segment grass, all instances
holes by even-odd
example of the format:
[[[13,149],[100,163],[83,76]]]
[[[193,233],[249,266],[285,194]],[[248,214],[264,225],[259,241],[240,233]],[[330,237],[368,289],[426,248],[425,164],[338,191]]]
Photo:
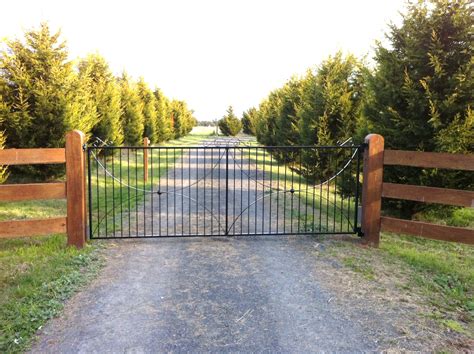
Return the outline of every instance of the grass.
[[[454,331],[474,340],[474,250],[472,246],[468,245],[426,239],[389,233],[382,233],[379,249],[356,247],[350,242],[335,242],[328,248],[328,256],[340,259],[342,264],[356,273],[360,274],[369,281],[381,282],[380,289],[384,287],[383,283],[398,284],[400,291],[405,291],[411,295],[415,294],[421,299],[421,305],[429,308],[423,315],[435,320],[447,330]]]
[[[35,333],[44,325],[47,320],[59,314],[65,301],[78,289],[92,279],[100,269],[102,262],[100,243],[89,243],[83,250],[77,250],[66,246],[66,237],[63,233],[48,236],[29,238],[7,239],[0,240],[0,353],[15,353],[27,350]],[[66,204],[64,200],[48,200],[44,201],[8,202],[0,202],[0,221],[17,219],[44,218],[65,215],[66,211]],[[208,129],[200,129],[181,139],[166,143],[171,146],[197,144],[213,131]],[[165,168],[161,166],[160,174]],[[97,208],[97,204],[92,207]]]

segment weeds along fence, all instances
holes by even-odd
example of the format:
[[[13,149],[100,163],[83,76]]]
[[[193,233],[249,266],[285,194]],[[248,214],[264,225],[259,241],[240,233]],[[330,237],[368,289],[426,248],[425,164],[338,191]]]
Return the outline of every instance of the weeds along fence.
[[[384,167],[389,165],[458,170],[465,171],[474,171],[474,155],[394,150],[384,150],[384,139],[381,135],[371,134],[366,137],[367,147],[364,156],[364,169],[362,203],[363,207],[362,216],[362,228],[366,242],[375,246],[379,245],[380,231],[384,231],[405,234],[438,240],[474,244],[474,230],[465,228],[440,225],[423,222],[394,218],[381,215],[381,206],[382,198],[388,198],[465,207],[474,207],[474,192],[470,191],[402,184],[383,183],[383,173]]]
[[[83,148],[84,142],[84,134],[79,131],[71,131],[66,136],[66,148],[11,149],[0,150],[0,165],[66,164],[66,182],[18,184],[6,184],[0,185],[0,201],[23,201],[57,199],[67,199],[67,216],[42,219],[31,219],[4,221],[0,222],[0,238],[12,238],[45,235],[56,233],[67,233],[67,244],[81,248],[85,245],[86,215],[85,172],[85,161]]]

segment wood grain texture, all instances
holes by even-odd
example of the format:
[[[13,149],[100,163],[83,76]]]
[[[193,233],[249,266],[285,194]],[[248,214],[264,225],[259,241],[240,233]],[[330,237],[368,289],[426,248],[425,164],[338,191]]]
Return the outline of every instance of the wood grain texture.
[[[32,219],[22,220],[4,221],[0,222],[0,238],[14,238],[47,235],[55,233],[65,233],[66,229],[67,217],[56,217],[58,218],[40,219]]]
[[[38,148],[36,149],[6,149],[0,150],[0,165],[17,165],[40,164],[58,164],[65,163],[65,148]]]
[[[388,198],[399,199],[423,202],[469,207],[474,207],[474,192],[470,191],[431,187],[412,185],[389,183],[383,183],[383,192],[382,196]]]
[[[368,244],[377,247],[379,243],[380,233],[381,200],[382,196],[383,172],[384,150],[384,140],[382,136],[375,134],[369,134],[365,140],[367,147],[364,152],[363,180],[362,201],[362,230],[364,233],[364,241]]]
[[[392,150],[385,150],[384,155],[384,164],[387,165],[414,166],[413,167],[431,168],[452,169],[470,171],[474,171],[474,154],[456,154],[444,153],[426,152],[414,151]]]
[[[66,198],[66,183],[38,183],[36,184],[6,184],[0,185],[0,201],[14,201],[37,200],[58,199],[62,199]]]
[[[455,227],[439,225],[415,221],[398,219],[389,217],[381,217],[381,227],[382,231],[419,236],[424,238],[470,244],[474,244],[474,230],[470,229]]]
[[[67,223],[68,245],[73,245],[80,249],[85,245],[86,237],[85,231],[86,229],[86,214],[85,171],[85,155],[83,150],[84,138],[84,134],[76,129],[66,134],[66,177],[67,211]]]

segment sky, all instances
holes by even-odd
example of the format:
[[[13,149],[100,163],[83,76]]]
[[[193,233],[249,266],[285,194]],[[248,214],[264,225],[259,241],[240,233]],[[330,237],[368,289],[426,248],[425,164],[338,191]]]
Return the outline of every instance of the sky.
[[[323,60],[339,50],[372,60],[375,40],[382,40],[390,22],[399,23],[405,0],[200,0],[136,0],[130,1],[114,0],[4,0],[1,7],[0,38],[22,37],[23,31],[36,27],[43,21],[48,21],[53,30],[61,29],[62,38],[66,40],[71,59],[97,52],[106,58],[115,74],[120,74],[124,69],[135,78],[143,76],[152,88],[160,87],[168,97],[185,100],[198,120],[213,120],[221,118],[230,104],[238,115],[252,106],[257,106],[272,90],[281,86],[294,75],[301,75],[309,68],[315,68]]]

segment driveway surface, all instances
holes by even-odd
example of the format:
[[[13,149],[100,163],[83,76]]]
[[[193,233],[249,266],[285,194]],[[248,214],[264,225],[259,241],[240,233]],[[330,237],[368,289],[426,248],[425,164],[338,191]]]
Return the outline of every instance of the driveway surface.
[[[315,240],[305,236],[272,238],[218,239],[181,239],[121,241],[109,248],[107,266],[98,279],[86,290],[76,296],[66,307],[64,315],[48,324],[32,352],[55,352],[110,353],[133,352],[257,352],[370,351],[378,348],[378,336],[364,330],[358,322],[351,319],[351,310],[337,305],[333,306],[331,299],[335,296],[323,288],[317,266],[317,254],[314,250]],[[387,331],[387,325],[382,326],[373,331]],[[363,321],[370,318],[358,318]]]

